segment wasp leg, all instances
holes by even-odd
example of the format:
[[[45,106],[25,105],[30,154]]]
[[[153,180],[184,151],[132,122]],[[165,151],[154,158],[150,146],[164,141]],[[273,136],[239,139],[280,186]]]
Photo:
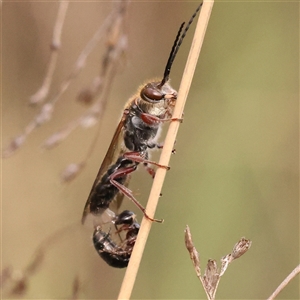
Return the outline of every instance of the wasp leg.
[[[131,167],[122,168],[116,171],[110,175],[110,181],[114,186],[118,188],[120,192],[121,192],[131,200],[132,200],[137,207],[142,211],[144,215],[148,220],[160,223],[164,222],[163,221],[163,219],[155,219],[148,216],[145,209],[138,201],[133,195],[131,190],[125,186],[116,181],[118,178],[131,173],[136,170],[136,165],[135,165]]]
[[[152,168],[147,165],[150,165],[146,162],[143,163],[145,164],[143,164],[146,169],[146,170],[151,176],[153,178],[155,177],[155,173],[156,173],[155,169]],[[149,149],[152,149],[156,147],[157,149],[161,150],[163,147],[163,143],[148,143],[147,145]],[[148,154],[147,156],[146,154],[145,161],[148,156]],[[173,151],[172,149],[172,153],[174,153]]]
[[[150,114],[144,113],[141,114],[141,119],[147,124],[153,125],[156,124],[171,121],[179,121],[181,123],[183,122],[183,118],[166,118],[162,119]]]
[[[147,165],[150,164],[151,164],[164,169],[168,170],[171,168],[168,166],[161,165],[153,161],[148,160],[147,157],[147,153],[145,158],[141,152],[127,152],[123,154],[124,158],[125,156],[126,158],[139,163],[143,163],[148,173],[149,173],[154,179],[156,171],[152,168]]]
[[[142,152],[127,152],[123,154],[124,157],[131,160],[139,163],[150,164],[154,165],[158,167],[163,168],[167,170],[168,170],[171,168],[168,166],[161,165],[153,161],[148,160],[143,157],[141,153]]]
[[[148,144],[148,148],[149,148],[151,149],[156,147],[156,148],[160,150],[163,149],[164,145],[164,143],[162,142],[160,143]],[[176,150],[174,147],[172,150],[172,154],[176,154]],[[174,145],[175,147],[176,142],[175,140]]]
[[[151,175],[152,179],[155,177],[156,171],[152,168],[147,165],[149,164],[145,162],[144,164],[143,164],[147,172]]]

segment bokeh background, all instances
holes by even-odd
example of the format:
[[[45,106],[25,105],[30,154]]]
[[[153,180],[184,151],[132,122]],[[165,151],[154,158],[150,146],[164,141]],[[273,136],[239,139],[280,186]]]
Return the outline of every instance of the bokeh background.
[[[184,244],[184,227],[189,223],[195,244],[201,256],[202,270],[210,257],[218,260],[229,251],[242,235],[252,240],[252,246],[248,253],[231,265],[221,280],[217,294],[217,299],[266,299],[299,262],[299,28],[299,2],[238,1],[224,2],[216,1],[212,13],[205,39],[176,143],[177,154],[172,157],[156,216],[165,219],[164,224],[153,224],[132,296],[133,299],[205,299],[205,295],[196,276]],[[79,128],[60,146],[50,151],[42,150],[39,146],[48,136],[62,127],[70,120],[82,114],[85,108],[75,100],[78,91],[89,83],[99,70],[102,44],[92,53],[83,72],[75,79],[56,107],[53,119],[32,134],[21,149],[13,156],[2,161],[2,267],[12,267],[16,275],[28,265],[39,245],[46,240],[47,249],[44,259],[33,276],[29,280],[23,297],[27,299],[69,299],[74,278],[78,278],[80,285],[79,297],[83,299],[109,299],[117,297],[125,270],[109,268],[98,256],[91,243],[91,233],[78,226],[86,199],[115,129],[125,102],[146,79],[161,76],[173,41],[180,23],[189,19],[198,3],[194,1],[159,2],[137,1],[130,3],[128,14],[129,47],[126,61],[119,69],[101,125],[99,140],[86,168],[72,183],[62,185],[59,175],[68,163],[81,161],[98,129]],[[12,138],[20,133],[40,109],[28,106],[28,99],[41,85],[49,55],[49,46],[58,6],[58,2],[3,2],[2,10],[2,148],[6,147]],[[62,46],[50,96],[54,95],[62,81],[70,72],[78,55],[112,8],[112,2],[72,2],[69,7],[62,35]],[[171,73],[172,85],[178,88],[193,35],[195,24],[190,30],[179,52]],[[151,186],[149,175],[141,168],[133,178],[130,186],[144,205]],[[285,288],[277,299],[299,299],[299,276]],[[123,207],[137,211],[130,201],[125,200]],[[63,229],[73,223],[77,224],[67,231]],[[55,240],[50,237],[60,231]]]

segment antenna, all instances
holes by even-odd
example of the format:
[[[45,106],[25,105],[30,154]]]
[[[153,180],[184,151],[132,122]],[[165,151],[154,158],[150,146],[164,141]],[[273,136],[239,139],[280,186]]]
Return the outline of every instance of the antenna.
[[[169,80],[169,76],[171,69],[173,63],[177,53],[189,28],[201,7],[202,7],[203,3],[203,1],[197,8],[182,33],[183,25],[184,27],[185,23],[182,23],[180,27],[176,37],[169,56],[165,69],[163,78],[161,82],[158,86],[160,88]]]

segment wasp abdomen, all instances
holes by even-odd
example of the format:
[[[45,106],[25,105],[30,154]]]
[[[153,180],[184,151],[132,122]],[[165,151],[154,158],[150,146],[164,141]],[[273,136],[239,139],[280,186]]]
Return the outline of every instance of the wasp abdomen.
[[[120,247],[118,246],[111,240],[110,235],[105,233],[106,232],[101,231],[101,229],[97,228],[94,232],[93,236],[93,240],[94,246],[101,258],[109,265],[116,268],[124,268],[128,265],[131,254],[131,252],[129,253],[125,251]]]
[[[93,213],[97,213],[99,210],[108,208],[110,204],[114,199],[117,194],[118,194],[119,190],[116,186],[111,183],[111,175],[117,172],[120,174],[116,175],[113,180],[123,185],[127,178],[127,173],[126,171],[129,165],[134,167],[135,163],[128,159],[122,156],[117,160],[116,164],[111,165],[107,171],[102,177],[100,181],[95,188],[94,192],[91,196],[90,201],[90,211]],[[124,173],[121,172],[124,168]]]
[[[99,225],[95,230],[93,236],[93,240],[94,246],[98,253],[101,258],[109,265],[113,267],[120,268],[128,267],[127,266],[129,262],[133,248],[135,244],[138,233],[140,228],[140,224],[135,220],[135,215],[132,211],[126,210],[116,216],[113,222],[115,226],[119,226],[116,232],[120,235],[121,232],[125,233],[125,239],[118,244],[114,242],[111,238],[110,233],[106,233],[102,231]]]

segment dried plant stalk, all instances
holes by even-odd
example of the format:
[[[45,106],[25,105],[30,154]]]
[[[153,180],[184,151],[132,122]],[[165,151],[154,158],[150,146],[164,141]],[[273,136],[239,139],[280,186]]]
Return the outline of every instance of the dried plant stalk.
[[[173,118],[181,118],[186,100],[197,63],[198,58],[203,41],[213,5],[213,1],[203,3],[194,35],[193,40],[180,86],[176,105],[173,114]],[[142,221],[141,226],[131,257],[119,294],[118,299],[129,299],[131,295],[135,280],[138,270],[144,249],[150,230],[152,223],[151,221],[144,217]],[[150,217],[154,217],[155,212],[166,173],[166,169],[159,168],[156,173],[147,203],[146,209],[147,213]],[[162,165],[168,165],[179,126],[179,122],[171,122],[167,134],[159,162]]]
[[[64,22],[69,3],[69,2],[60,0],[58,13],[53,32],[53,36],[51,44],[51,53],[50,58],[47,69],[46,75],[42,85],[36,93],[30,97],[30,104],[37,104],[43,101],[48,96],[49,88],[50,88],[56,66],[58,55],[58,51],[61,46],[61,35]]]
[[[32,258],[29,262],[24,268],[19,270],[15,270],[9,266],[3,269],[0,275],[0,286],[2,290],[1,292],[8,298],[24,297],[28,291],[28,287],[33,276],[37,274],[40,270],[41,271],[48,251],[60,240],[64,240],[68,236],[74,231],[74,226],[79,224],[77,223],[72,223],[62,228],[61,228],[45,238],[38,246],[34,252]],[[80,283],[78,277],[76,276],[73,283],[72,292],[72,299],[76,299],[75,296],[77,297],[80,290]],[[3,292],[4,288],[8,291]]]
[[[267,300],[271,300],[275,299],[275,298],[285,287],[296,275],[300,273],[300,263],[283,281],[276,289],[272,294]]]
[[[216,295],[217,289],[221,278],[224,274],[228,267],[231,262],[240,257],[248,251],[251,246],[252,242],[249,240],[243,237],[234,245],[232,252],[221,258],[221,266],[219,269],[215,260],[209,259],[203,276],[201,274],[201,268],[200,263],[199,254],[193,243],[191,234],[189,226],[186,226],[185,233],[185,244],[188,251],[191,259],[193,263],[196,274],[201,283],[206,294],[208,300],[214,300]]]
[[[73,68],[67,77],[64,79],[59,88],[54,95],[48,102],[44,103],[37,115],[32,119],[28,125],[26,125],[22,133],[13,139],[3,152],[3,157],[5,158],[9,157],[15,153],[24,143],[28,137],[31,133],[42,125],[51,120],[52,116],[54,112],[56,103],[61,99],[63,95],[69,87],[74,78],[78,77],[77,76],[86,65],[86,61],[88,57],[105,34],[118,18],[118,16],[124,12],[124,6],[128,5],[128,0],[124,0],[124,1],[116,4],[114,10],[107,16],[105,20],[101,25],[96,31],[93,36],[84,48],[77,59]]]
[[[202,286],[205,286],[205,284],[202,278],[201,273],[200,259],[199,254],[193,243],[191,234],[189,226],[187,224],[185,231],[185,244],[188,251],[190,255],[190,257],[194,266],[195,271],[198,278],[202,284]],[[206,289],[204,289],[206,293],[207,297],[207,299],[210,299],[210,296]]]

